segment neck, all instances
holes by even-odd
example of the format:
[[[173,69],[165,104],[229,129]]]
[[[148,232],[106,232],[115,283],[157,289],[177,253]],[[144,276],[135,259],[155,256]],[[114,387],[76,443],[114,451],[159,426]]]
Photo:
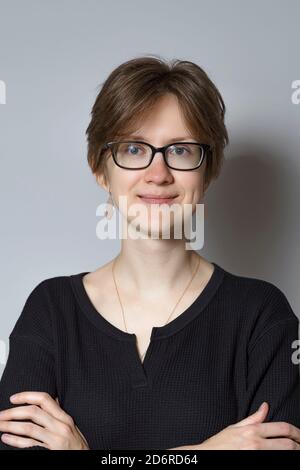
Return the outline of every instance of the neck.
[[[184,287],[195,271],[197,267],[199,259],[199,255],[193,250],[187,250],[185,244],[182,240],[137,240],[123,239],[120,254],[115,258],[114,271],[117,283],[122,286],[122,291],[133,292],[139,291],[145,300],[155,297],[159,298],[165,296],[167,292],[176,292]],[[202,257],[200,255],[200,269]]]

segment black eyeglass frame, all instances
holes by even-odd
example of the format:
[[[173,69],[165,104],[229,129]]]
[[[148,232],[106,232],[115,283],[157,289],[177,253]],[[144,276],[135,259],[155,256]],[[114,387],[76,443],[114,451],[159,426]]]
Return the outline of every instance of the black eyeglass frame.
[[[109,149],[111,150],[111,154],[116,165],[123,169],[132,170],[137,170],[144,169],[150,166],[156,153],[158,152],[162,152],[164,160],[167,166],[172,169],[180,171],[192,171],[199,168],[202,164],[207,153],[207,152],[211,151],[211,146],[208,144],[204,144],[196,142],[175,142],[162,147],[156,147],[149,143],[143,141],[131,140],[124,141],[112,141],[105,144],[102,151]],[[117,161],[112,145],[114,144],[118,144],[120,143],[138,143],[146,145],[151,148],[152,154],[148,165],[142,167],[136,168],[130,168],[120,165]],[[168,164],[165,152],[169,147],[178,145],[179,144],[191,144],[198,145],[202,150],[202,155],[199,163],[196,167],[189,169],[181,169],[172,167]]]

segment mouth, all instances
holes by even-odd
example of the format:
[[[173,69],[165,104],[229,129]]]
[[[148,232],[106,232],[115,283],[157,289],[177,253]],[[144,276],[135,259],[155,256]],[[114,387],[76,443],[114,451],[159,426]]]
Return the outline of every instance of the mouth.
[[[140,200],[141,200],[146,203],[151,204],[172,204],[176,198],[177,196],[165,198],[159,197],[152,197],[142,196],[138,196]]]

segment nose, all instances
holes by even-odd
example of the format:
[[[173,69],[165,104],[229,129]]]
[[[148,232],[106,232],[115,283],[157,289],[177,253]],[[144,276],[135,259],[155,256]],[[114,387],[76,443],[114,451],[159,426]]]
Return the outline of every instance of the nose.
[[[164,160],[163,153],[161,152],[156,152],[153,159],[151,163],[145,170],[146,174],[145,175],[146,180],[149,181],[153,181],[157,183],[160,183],[166,180],[167,181],[172,181],[173,177],[169,167],[166,164]]]

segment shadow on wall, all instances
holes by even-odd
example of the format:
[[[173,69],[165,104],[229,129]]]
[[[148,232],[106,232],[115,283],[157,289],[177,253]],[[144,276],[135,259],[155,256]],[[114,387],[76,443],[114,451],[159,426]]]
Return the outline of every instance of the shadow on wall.
[[[300,200],[299,169],[292,167],[293,157],[289,157],[285,150],[279,153],[278,149],[266,148],[244,144],[236,146],[227,153],[220,176],[217,180],[212,183],[204,200],[205,206],[205,234],[204,247],[206,252],[213,246],[213,254],[209,258],[224,263],[224,267],[234,273],[251,277],[265,278],[271,282],[270,273],[274,273],[274,279],[278,279],[278,272],[283,279],[293,279],[293,268],[296,274],[300,262],[299,243],[300,222],[298,217]]]

